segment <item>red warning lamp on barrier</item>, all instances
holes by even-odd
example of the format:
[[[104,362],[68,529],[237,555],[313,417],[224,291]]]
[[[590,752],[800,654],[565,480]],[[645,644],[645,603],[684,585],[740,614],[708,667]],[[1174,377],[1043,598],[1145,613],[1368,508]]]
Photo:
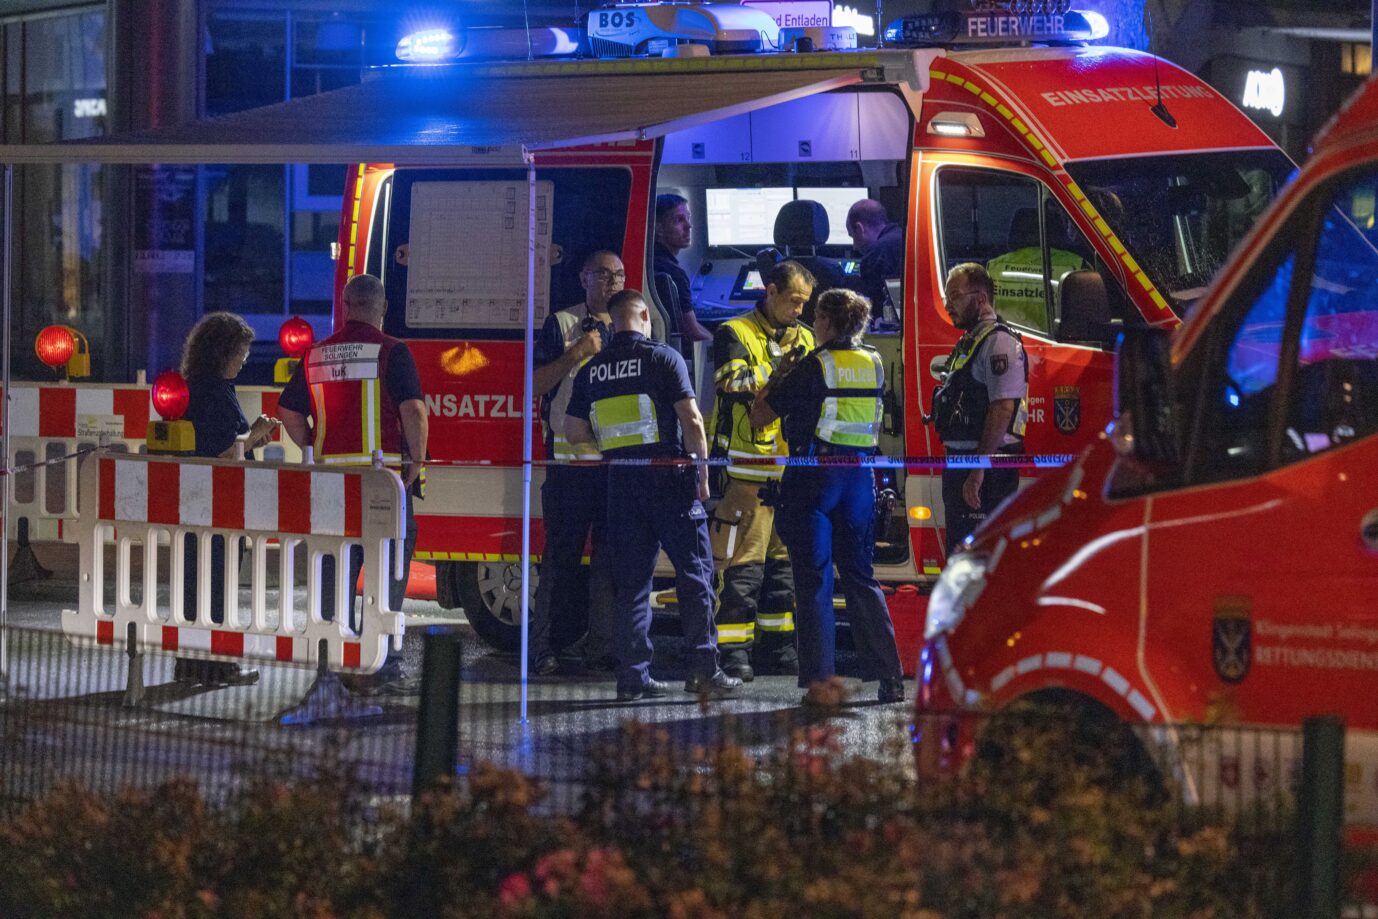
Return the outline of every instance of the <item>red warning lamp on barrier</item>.
[[[180,420],[189,406],[189,388],[181,374],[175,371],[165,371],[157,376],[153,384],[151,396],[153,406],[162,418],[168,421]]]
[[[76,340],[69,327],[60,325],[51,325],[42,329],[38,334],[35,341],[35,351],[40,361],[55,370],[66,365],[76,351]]]
[[[160,454],[189,454],[195,451],[195,433],[191,422],[184,420],[183,416],[188,409],[190,396],[188,384],[181,374],[175,371],[165,371],[155,378],[151,391],[152,406],[163,420],[159,421],[150,420],[146,439],[149,452]]]
[[[284,384],[289,381],[298,363],[314,343],[314,331],[307,321],[298,316],[291,316],[283,323],[279,332],[279,344],[287,356],[276,361],[274,377],[276,382]]]
[[[50,325],[41,330],[35,340],[35,352],[41,361],[54,370],[65,367],[68,380],[90,376],[90,351],[86,338],[77,329],[63,325]]]

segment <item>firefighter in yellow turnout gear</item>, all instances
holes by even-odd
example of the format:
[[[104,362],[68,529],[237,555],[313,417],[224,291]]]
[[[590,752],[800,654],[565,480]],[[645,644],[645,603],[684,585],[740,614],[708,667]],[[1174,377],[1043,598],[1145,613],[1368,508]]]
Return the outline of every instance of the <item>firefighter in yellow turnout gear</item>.
[[[716,332],[713,346],[716,396],[712,422],[714,456],[728,458],[720,497],[709,524],[715,564],[722,571],[717,619],[719,647],[724,671],[746,681],[753,679],[752,651],[758,667],[791,674],[799,672],[794,630],[794,586],[787,553],[775,530],[775,494],[778,490],[782,466],[740,462],[787,455],[778,420],[756,430],[747,419],[754,396],[777,369],[796,361],[815,348],[813,332],[798,321],[816,283],[812,274],[796,261],[783,261],[765,275],[765,299],[750,313],[725,322]]]

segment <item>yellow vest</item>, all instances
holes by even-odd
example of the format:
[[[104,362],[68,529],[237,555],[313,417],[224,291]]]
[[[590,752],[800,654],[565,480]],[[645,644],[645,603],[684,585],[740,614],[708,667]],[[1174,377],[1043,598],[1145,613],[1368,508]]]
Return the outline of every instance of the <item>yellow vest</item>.
[[[1045,285],[1041,247],[1034,246],[1017,250],[989,260],[986,267],[995,288],[994,308],[1004,320],[1046,333],[1049,329],[1048,308],[1045,296]],[[1078,254],[1054,248],[1049,251],[1054,292],[1068,273],[1085,267],[1084,259]]]
[[[884,376],[882,360],[877,352],[864,346],[853,349],[823,349],[818,352],[827,391],[815,431],[815,437],[824,443],[860,449],[874,449],[878,444],[883,412],[882,397]]]
[[[815,347],[815,337],[807,326],[797,324],[785,330],[778,343],[774,341],[776,332],[769,328],[758,309],[723,323],[747,351],[747,358],[735,358],[716,368],[714,378],[717,394],[710,423],[715,450],[728,456],[727,475],[744,481],[764,481],[780,479],[784,467],[776,465],[733,465],[731,460],[787,456],[788,452],[778,419],[759,429],[753,429],[748,419],[754,390],[763,386],[784,354],[801,345],[811,352]]]

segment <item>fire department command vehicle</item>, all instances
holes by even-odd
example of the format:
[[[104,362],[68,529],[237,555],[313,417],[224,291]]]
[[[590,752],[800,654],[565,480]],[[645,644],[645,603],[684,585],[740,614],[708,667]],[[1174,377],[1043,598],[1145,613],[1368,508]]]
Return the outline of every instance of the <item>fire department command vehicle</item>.
[[[1031,360],[1028,453],[1069,454],[1083,447],[1110,417],[1111,344],[1121,326],[1173,326],[1293,168],[1284,155],[1231,104],[1188,72],[1144,54],[1083,44],[1095,25],[1078,15],[1010,17],[1000,11],[925,17],[894,24],[891,39],[923,50],[772,52],[734,27],[677,45],[671,31],[688,23],[687,7],[641,7],[591,13],[588,38],[601,60],[448,65],[485,75],[498,87],[535,79],[595,83],[612,97],[586,103],[641,105],[651,140],[540,151],[536,159],[541,227],[538,312],[581,303],[578,266],[596,248],[617,250],[627,266],[627,285],[662,297],[667,286],[649,274],[653,197],[667,191],[688,197],[694,221],[691,247],[678,256],[691,277],[696,314],[705,322],[747,312],[762,294],[755,255],[778,242],[793,256],[828,258],[841,274],[857,271],[844,223],[848,207],[864,197],[881,201],[906,234],[904,275],[889,282],[895,311],[879,318],[867,341],[883,353],[893,394],[881,449],[890,456],[938,455],[942,446],[922,419],[956,335],[940,307],[944,273],[960,262],[1000,260],[1001,311],[1021,329]],[[492,468],[431,466],[416,555],[436,561],[441,602],[462,606],[484,639],[511,648],[517,638],[523,316],[473,305],[469,315],[441,320],[429,299],[451,279],[520,270],[526,240],[441,220],[480,204],[526,205],[525,173],[368,164],[353,172],[342,221],[337,282],[360,270],[382,275],[391,302],[389,332],[408,340],[421,370],[430,416],[434,459],[492,464]],[[885,487],[900,497],[876,549],[877,575],[892,588],[892,613],[915,639],[904,652],[912,668],[922,613],[919,586],[937,576],[944,560],[940,490],[936,473],[886,473]],[[815,75],[771,96],[734,100],[730,108],[692,123],[659,127],[656,93],[733,94],[745,79],[766,87],[805,67]],[[816,200],[828,214],[826,239],[776,239],[774,221],[783,203]],[[1053,23],[1081,31],[1041,35],[1062,47],[1010,46],[1013,27],[1045,28]],[[705,6],[732,27],[756,10]],[[705,348],[696,361],[702,396],[712,399]],[[819,49],[848,30],[815,31]],[[676,58],[614,57],[675,49]],[[790,38],[777,29],[767,48]]]
[[[627,286],[649,291],[675,341],[678,315],[665,283],[651,274],[652,200],[660,192],[687,197],[694,222],[691,247],[680,253],[700,321],[711,322],[750,310],[763,294],[755,255],[769,245],[844,279],[859,270],[844,224],[848,208],[863,197],[880,201],[904,232],[904,266],[867,339],[885,358],[891,393],[881,450],[889,456],[933,456],[942,446],[923,418],[956,335],[941,307],[942,280],[950,266],[974,260],[992,267],[1000,310],[1021,332],[1030,357],[1028,453],[1065,456],[1085,446],[1110,418],[1111,343],[1123,327],[1173,327],[1293,169],[1286,157],[1230,103],[1191,74],[1149,55],[1091,44],[1106,33],[1105,21],[1051,2],[932,14],[888,24],[884,50],[858,50],[854,30],[843,27],[782,28],[761,9],[729,4],[637,4],[594,10],[582,31],[430,33],[403,41],[400,58],[442,60],[425,68],[426,87],[485,93],[517,137],[525,125],[604,123],[610,106],[643,125],[638,139],[610,141],[589,128],[577,143],[536,152],[536,317],[582,301],[578,267],[595,248],[617,250],[627,267]],[[409,341],[422,375],[432,430],[428,493],[418,508],[417,558],[435,561],[441,602],[463,608],[481,636],[498,646],[515,646],[519,582],[527,173],[506,165],[410,168],[405,164],[362,164],[349,174],[340,231],[336,288],[357,271],[381,276],[389,293],[388,332]],[[938,470],[915,465],[883,473],[883,492],[895,498],[877,541],[877,574],[888,589],[907,667],[917,662],[926,590],[945,562]],[[803,200],[826,212],[828,229],[777,234],[776,217],[784,203]],[[712,396],[707,351],[700,347],[695,364],[706,413]]]
[[[1059,694],[1141,726],[1156,755],[1209,798],[1241,799],[1286,791],[1301,752],[1293,732],[1308,715],[1338,713],[1346,720],[1346,810],[1353,838],[1378,840],[1378,501],[1378,84],[1371,82],[1321,137],[1305,169],[1266,216],[1174,338],[1157,329],[1127,333],[1118,364],[1119,415],[1111,432],[1083,449],[1073,463],[1041,478],[1006,505],[944,570],[928,605],[920,712],[999,711],[1020,700]],[[1168,723],[1199,722],[1289,729],[1286,755],[1266,758],[1251,743],[1186,750]]]

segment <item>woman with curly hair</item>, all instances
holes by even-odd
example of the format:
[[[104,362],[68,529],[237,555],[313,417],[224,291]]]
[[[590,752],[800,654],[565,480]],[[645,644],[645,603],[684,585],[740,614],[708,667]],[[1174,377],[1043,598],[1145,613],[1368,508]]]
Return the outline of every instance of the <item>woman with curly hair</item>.
[[[181,371],[187,382],[190,398],[185,416],[195,431],[195,456],[219,458],[234,458],[241,443],[246,452],[269,441],[279,422],[262,414],[251,425],[245,420],[233,382],[245,364],[255,334],[240,316],[226,312],[207,313],[193,328],[183,348]],[[233,662],[211,662],[178,658],[174,674],[175,680],[208,684],[245,683],[257,680],[257,670],[243,670]],[[211,622],[222,624],[225,617],[225,537],[216,534],[210,537],[209,593]],[[197,618],[199,538],[189,533],[185,542],[184,616],[189,622]],[[234,569],[237,573],[243,552],[243,541],[236,541],[237,557]]]
[[[184,346],[180,370],[191,392],[186,417],[195,430],[195,456],[229,458],[235,455],[237,441],[243,439],[246,452],[266,443],[277,426],[277,421],[261,415],[252,426],[248,424],[239,405],[233,380],[238,376],[248,356],[255,332],[239,315],[226,312],[213,312],[205,315],[193,328]]]
[[[820,346],[791,369],[783,362],[755,397],[749,420],[757,429],[780,417],[791,457],[818,458],[818,465],[790,465],[784,470],[776,514],[776,528],[789,553],[796,589],[796,631],[800,668],[799,685],[804,688],[835,676],[834,563],[840,578],[852,634],[866,671],[864,679],[879,679],[878,700],[884,704],[904,701],[902,670],[886,602],[873,570],[876,490],[873,469],[864,462],[878,450],[885,376],[880,354],[860,342],[871,315],[871,302],[856,292],[837,288],[824,292],[816,303],[814,333]]]

